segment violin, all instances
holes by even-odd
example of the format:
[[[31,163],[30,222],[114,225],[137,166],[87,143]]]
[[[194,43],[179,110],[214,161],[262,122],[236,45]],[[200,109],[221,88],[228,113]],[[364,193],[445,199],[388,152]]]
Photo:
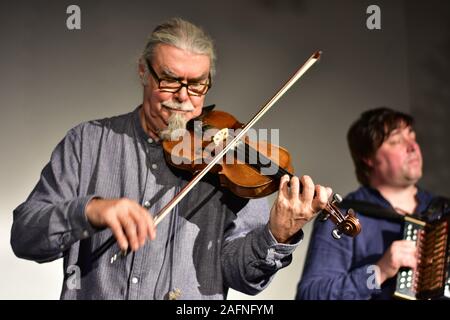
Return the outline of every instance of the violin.
[[[292,179],[294,171],[289,152],[283,148],[264,141],[253,141],[246,137],[231,149],[220,163],[216,163],[208,172],[218,174],[221,186],[232,191],[235,195],[245,198],[258,198],[267,196],[278,190],[281,177],[287,175]],[[223,148],[234,135],[229,132],[242,130],[245,126],[232,115],[226,112],[214,109],[215,105],[211,105],[203,108],[202,114],[197,118],[190,120],[187,125],[187,131],[184,136],[173,141],[167,140],[162,142],[165,158],[169,165],[182,170],[191,172],[193,176],[202,171],[217,153]],[[343,200],[339,194],[335,194],[320,215],[321,220],[331,219],[337,226],[332,233],[333,237],[337,239],[343,234],[353,237],[360,233],[361,229],[359,222],[353,211],[349,209],[346,216],[342,215],[337,205]],[[300,193],[303,186],[300,182]]]
[[[219,175],[221,185],[241,197],[248,198],[264,197],[278,190],[280,178],[286,174],[293,177],[293,168],[291,164],[291,158],[287,150],[263,141],[252,142],[246,135],[255,124],[309,68],[319,60],[322,52],[318,51],[312,55],[245,126],[231,115],[222,111],[212,111],[212,107],[205,107],[198,121],[190,122],[179,139],[172,141],[162,141],[165,158],[169,165],[184,170],[190,171],[193,175],[193,179],[181,189],[179,193],[154,216],[154,225],[158,225],[207,173],[215,173]],[[335,193],[320,214],[320,219],[325,220],[329,218],[336,225],[331,234],[337,240],[343,234],[354,237],[361,232],[361,226],[352,209],[348,209],[347,214],[343,215],[337,205],[343,198]],[[114,236],[112,236],[94,252],[91,259],[96,260],[116,242]],[[110,262],[114,263],[119,256],[124,256],[130,251],[124,252],[120,251],[112,256]],[[204,139],[204,133],[211,130],[210,139]],[[195,122],[201,124],[196,127]],[[300,183],[300,192],[302,187]]]

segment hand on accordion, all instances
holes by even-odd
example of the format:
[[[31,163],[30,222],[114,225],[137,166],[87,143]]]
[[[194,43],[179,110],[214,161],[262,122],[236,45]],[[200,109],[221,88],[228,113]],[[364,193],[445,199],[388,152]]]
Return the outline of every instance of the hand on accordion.
[[[381,259],[377,263],[378,268],[379,266],[378,283],[381,285],[385,281],[390,278],[394,277],[398,272],[401,267],[408,267],[414,270],[416,269],[418,261],[418,254],[415,242],[410,240],[397,240],[399,241],[394,241],[384,254]]]

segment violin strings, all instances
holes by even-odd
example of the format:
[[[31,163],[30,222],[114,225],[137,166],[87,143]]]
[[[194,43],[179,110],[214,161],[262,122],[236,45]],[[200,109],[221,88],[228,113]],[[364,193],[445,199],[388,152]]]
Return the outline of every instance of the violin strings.
[[[246,143],[241,143],[243,144],[238,144],[237,149],[235,152],[240,151],[244,153],[245,159],[245,163],[251,166],[260,171],[261,167],[267,166],[268,163],[273,163],[272,160],[267,157]],[[272,177],[279,179],[286,174],[292,177],[292,174],[283,168],[277,165],[277,171]]]

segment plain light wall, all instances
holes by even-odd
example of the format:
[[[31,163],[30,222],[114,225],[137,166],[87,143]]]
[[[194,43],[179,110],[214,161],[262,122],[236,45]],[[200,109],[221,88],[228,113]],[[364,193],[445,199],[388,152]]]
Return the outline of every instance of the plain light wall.
[[[83,121],[124,113],[133,109],[142,102],[142,89],[137,77],[136,61],[148,35],[158,23],[172,16],[180,16],[204,27],[215,39],[219,57],[214,87],[207,96],[206,104],[213,103],[245,122],[264,104],[314,51],[323,50],[323,59],[296,84],[259,123],[258,128],[280,128],[280,144],[289,150],[298,175],[309,174],[316,183],[332,186],[335,191],[344,195],[358,186],[345,140],[346,130],[363,110],[382,105],[388,105],[404,111],[410,111],[410,94],[408,89],[407,36],[404,1],[376,1],[382,11],[382,30],[366,29],[366,9],[372,1],[272,0],[231,1],[172,1],[168,4],[150,1],[17,1],[0,5],[0,34],[2,41],[0,56],[1,117],[0,122],[0,195],[0,299],[59,299],[63,273],[61,260],[41,265],[16,258],[11,251],[9,240],[13,209],[25,200],[38,180],[40,172],[49,159],[52,150],[70,128]],[[296,251],[291,265],[279,272],[267,290],[254,298],[234,291],[230,292],[229,299],[294,299],[297,282],[300,278],[310,233],[310,224],[305,227],[305,240]],[[75,3],[81,7],[82,30],[70,31],[66,28],[66,7]]]

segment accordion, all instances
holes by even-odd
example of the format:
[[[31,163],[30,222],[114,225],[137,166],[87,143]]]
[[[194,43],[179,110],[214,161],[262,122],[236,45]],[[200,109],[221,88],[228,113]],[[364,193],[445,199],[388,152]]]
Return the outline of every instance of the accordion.
[[[340,205],[341,208],[351,208],[368,216],[398,222],[404,224],[404,229],[403,240],[408,240],[415,241],[418,249],[419,257],[418,267],[414,271],[410,268],[401,268],[397,275],[394,297],[399,298],[412,300],[421,299],[450,299],[450,237],[449,233],[450,229],[450,199],[438,196],[433,198],[425,211],[417,215],[417,217],[399,215],[396,211],[365,201],[355,200],[344,200]]]
[[[450,244],[449,233],[450,215],[433,222],[427,222],[409,217],[404,217],[404,232],[403,239],[415,241],[418,250],[419,260],[417,269],[413,271],[411,268],[401,268],[397,274],[396,289],[394,296],[399,298],[412,300],[419,299],[450,299]]]

